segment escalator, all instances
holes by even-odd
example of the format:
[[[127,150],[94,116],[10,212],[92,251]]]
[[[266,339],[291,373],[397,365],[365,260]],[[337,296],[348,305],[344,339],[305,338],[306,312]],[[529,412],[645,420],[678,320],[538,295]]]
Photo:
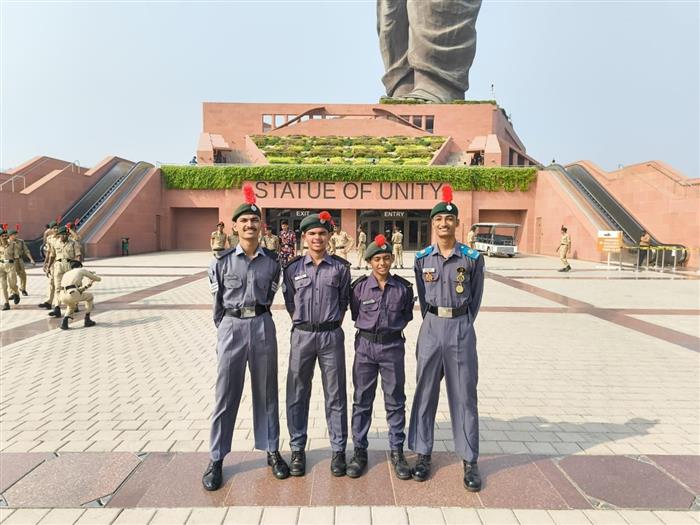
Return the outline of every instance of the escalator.
[[[96,183],[62,215],[62,222],[73,222],[78,219],[78,231],[83,237],[93,231],[99,211],[111,208],[110,204],[117,196],[124,196],[124,192],[134,188],[133,180],[140,179],[153,165],[141,162],[137,163],[118,159],[105,175]],[[44,256],[42,251],[43,237],[27,241],[27,245],[36,261],[43,260]]]
[[[552,164],[545,169],[552,171],[556,171],[564,175],[567,179],[596,211],[611,230],[622,231],[624,244],[629,247],[636,247],[642,234],[646,230],[629,211],[624,208],[598,181],[586,168],[578,164],[573,164],[565,168],[558,164]],[[676,264],[682,264],[687,258],[687,250],[684,246],[675,244],[666,244],[651,236],[651,246],[672,250],[677,253]],[[627,252],[628,262],[635,263],[637,258],[637,248]],[[673,257],[668,257],[664,264],[673,265]]]

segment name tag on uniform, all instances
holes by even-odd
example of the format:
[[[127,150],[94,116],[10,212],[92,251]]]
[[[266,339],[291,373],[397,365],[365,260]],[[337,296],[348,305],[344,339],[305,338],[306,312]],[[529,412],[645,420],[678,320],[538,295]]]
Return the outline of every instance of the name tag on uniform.
[[[437,270],[434,268],[423,268],[423,273],[433,273]]]
[[[376,303],[376,300],[374,299],[370,299],[362,302],[363,305],[372,304]]]
[[[300,275],[296,275],[294,278],[295,281],[297,281],[301,279],[307,278],[309,276],[306,274],[302,274]]]

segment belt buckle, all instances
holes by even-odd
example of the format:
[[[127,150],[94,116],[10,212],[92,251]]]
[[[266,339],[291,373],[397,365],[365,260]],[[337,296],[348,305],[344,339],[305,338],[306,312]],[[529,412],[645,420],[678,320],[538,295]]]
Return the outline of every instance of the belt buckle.
[[[449,307],[438,307],[438,317],[445,318],[452,318],[453,316],[453,309]]]
[[[251,318],[256,316],[255,309],[255,307],[247,306],[245,306],[240,308],[240,317],[244,319],[247,318]]]

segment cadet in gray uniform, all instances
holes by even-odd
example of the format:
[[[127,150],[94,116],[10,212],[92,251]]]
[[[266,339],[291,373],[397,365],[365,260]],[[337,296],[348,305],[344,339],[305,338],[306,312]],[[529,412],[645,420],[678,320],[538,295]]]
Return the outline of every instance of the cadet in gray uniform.
[[[447,186],[443,193],[443,200],[431,210],[432,226],[438,242],[417,253],[414,268],[417,289],[423,320],[417,343],[417,381],[409,428],[409,448],[419,454],[413,476],[416,481],[423,481],[429,477],[435,418],[439,397],[441,379],[445,377],[455,451],[463,459],[465,488],[470,491],[480,491],[481,481],[477,465],[479,446],[477,395],[478,365],[475,333],[473,324],[480,308],[484,282],[484,262],[478,252],[456,241],[455,232],[459,224],[457,207],[452,202],[451,188]]]
[[[354,396],[352,418],[352,431],[355,448],[354,455],[347,468],[347,475],[352,478],[360,477],[367,465],[367,437],[370,427],[378,374],[381,374],[382,387],[389,431],[390,456],[397,478],[405,480],[411,478],[411,470],[403,455],[403,446],[405,438],[405,341],[402,331],[412,319],[414,300],[412,284],[402,277],[390,274],[390,269],[394,260],[392,248],[383,235],[377,235],[368,248],[365,256],[372,266],[372,275],[359,278],[352,283],[351,306],[352,317],[358,330],[355,340],[355,357],[353,367]]]
[[[283,289],[286,308],[292,318],[292,331],[286,395],[287,418],[292,454],[289,473],[294,476],[303,476],[305,472],[305,449],[307,442],[307,434],[309,407],[315,363],[317,359],[321,370],[325,401],[325,410],[332,451],[331,471],[334,476],[343,476],[346,472],[345,450],[347,439],[347,419],[346,374],[344,350],[344,335],[341,324],[349,303],[350,289],[350,263],[341,257],[327,254],[327,249],[332,223],[330,214],[325,211],[318,214],[311,214],[301,222],[302,239],[308,244],[308,254],[292,259],[285,268]]]
[[[256,205],[252,187],[245,186],[246,202],[238,207],[233,214],[234,227],[241,242],[235,247],[218,253],[209,268],[210,289],[214,297],[213,318],[217,331],[218,370],[210,440],[210,462],[203,476],[203,485],[206,490],[217,490],[223,482],[222,466],[224,458],[230,450],[233,432],[244,385],[246,363],[250,370],[251,379],[255,448],[267,451],[267,462],[277,480],[289,477],[289,467],[279,453],[279,420],[276,329],[269,311],[279,283],[281,270],[275,254],[259,246],[258,237],[260,229],[260,208]]]

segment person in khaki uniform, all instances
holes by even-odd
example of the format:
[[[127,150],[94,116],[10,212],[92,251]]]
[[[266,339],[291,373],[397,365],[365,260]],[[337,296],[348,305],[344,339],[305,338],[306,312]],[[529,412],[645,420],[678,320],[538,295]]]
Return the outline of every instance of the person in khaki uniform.
[[[267,249],[275,252],[279,252],[280,246],[280,240],[278,236],[274,234],[270,228],[266,227],[263,235],[260,241],[261,246]]]
[[[57,238],[58,226],[54,220],[49,223],[49,228],[45,232],[44,243],[42,247],[44,254],[44,258],[43,271],[46,276],[48,281],[46,294],[43,302],[38,305],[39,308],[53,309],[52,305],[55,293],[54,282],[51,271],[51,267],[49,257],[51,246],[56,239]]]
[[[36,264],[24,240],[17,237],[19,230],[19,225],[16,225],[16,228],[8,232],[10,243],[15,243],[15,249],[14,260],[16,277],[19,281],[19,289],[24,296],[28,296],[26,289],[27,276],[24,261],[24,257],[27,257],[34,266]]]
[[[393,247],[393,255],[395,259],[394,268],[404,268],[403,263],[403,235],[396,224],[393,228],[393,231],[391,239],[391,243]]]
[[[367,237],[362,225],[358,229],[358,260],[357,264],[356,269],[360,269],[360,265],[364,264],[365,269],[368,269],[367,262],[365,259],[365,255],[367,244]]]
[[[69,319],[72,320],[72,316],[79,302],[84,301],[86,305],[84,323],[84,327],[90,327],[96,324],[90,317],[90,314],[93,309],[94,298],[92,294],[85,291],[96,281],[101,281],[101,277],[90,271],[82,267],[82,263],[76,259],[70,262],[70,269],[61,278],[60,289],[58,293],[60,302],[66,305],[67,309],[65,316],[62,321],[60,328],[66,331],[69,327]],[[84,277],[90,281],[86,284],[83,284]]]
[[[80,261],[82,257],[81,251],[78,243],[68,238],[69,235],[66,226],[61,226],[58,231],[57,239],[50,244],[49,257],[49,262],[54,283],[54,290],[53,311],[48,314],[57,318],[61,318],[60,303],[61,305],[59,292],[63,275],[71,269],[70,263],[74,260]]]
[[[561,238],[559,247],[557,248],[557,252],[560,258],[562,264],[562,268],[557,271],[561,272],[567,272],[571,270],[571,268],[568,262],[567,257],[571,247],[571,239],[569,235],[565,226],[561,226],[561,232],[562,236]]]
[[[473,249],[475,248],[476,236],[476,232],[477,228],[476,226],[472,226],[469,232],[467,233],[466,244],[469,248]]]
[[[331,237],[332,253],[329,249],[329,253],[338,255],[347,260],[349,250],[352,244],[353,240],[345,231],[341,230],[338,226],[333,226],[334,232]]]
[[[643,230],[640,239],[639,244],[638,255],[637,272],[641,268],[646,261],[649,253],[652,239],[649,233]]]
[[[237,247],[239,243],[239,236],[236,230],[235,229],[231,232],[233,233],[227,237],[228,245],[229,249],[233,249]]]
[[[211,233],[210,240],[210,246],[212,250],[212,255],[215,256],[226,248],[227,240],[227,236],[224,231],[224,223],[220,221],[217,225],[217,230]]]
[[[14,261],[15,245],[9,242],[8,235],[5,224],[0,232],[0,286],[3,299],[3,303],[2,310],[10,310],[9,300],[12,299],[15,305],[19,303],[19,294],[16,285],[16,278],[14,266]],[[12,293],[8,295],[8,290]]]

